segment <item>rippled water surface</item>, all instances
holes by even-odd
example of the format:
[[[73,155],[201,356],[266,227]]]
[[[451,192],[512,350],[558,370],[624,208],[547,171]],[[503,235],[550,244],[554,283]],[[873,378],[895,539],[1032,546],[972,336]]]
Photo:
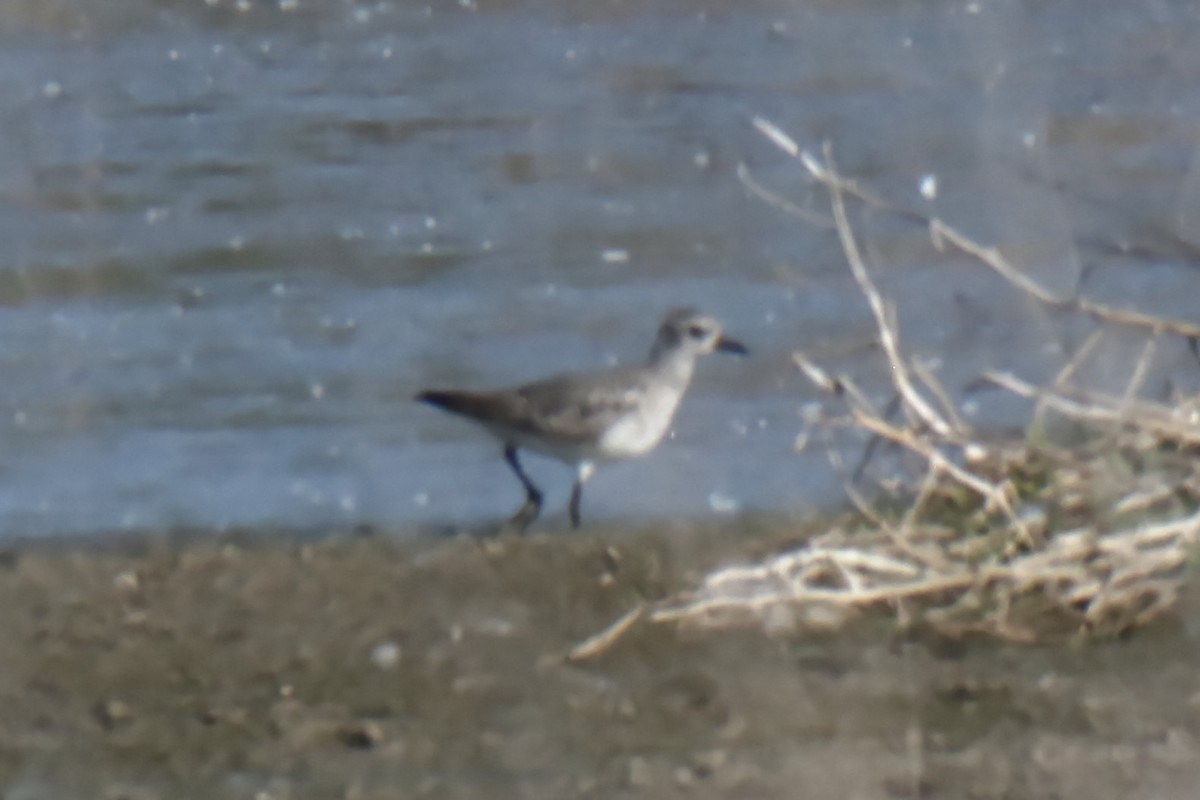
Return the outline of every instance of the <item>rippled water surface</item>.
[[[791,513],[838,503],[839,483],[820,444],[794,453],[803,407],[818,400],[789,364],[796,346],[886,395],[869,316],[829,230],[802,222],[752,196],[736,175],[740,164],[770,189],[821,212],[826,203],[799,166],[753,128],[751,118],[765,116],[809,148],[832,141],[841,169],[904,207],[941,215],[1004,252],[1047,286],[1162,314],[1194,319],[1199,286],[1193,222],[1200,204],[1195,163],[1200,64],[1194,3],[845,2],[755,3],[504,2],[414,3],[22,0],[0,6],[0,536],[247,526],[290,529],[473,523],[509,513],[520,497],[493,444],[466,425],[410,402],[423,386],[502,386],[563,369],[642,357],[661,313],[680,303],[703,306],[754,349],[750,360],[706,360],[669,440],[651,457],[602,470],[589,486],[584,515],[601,518],[727,513],[739,509]],[[896,301],[907,347],[934,360],[953,392],[988,365],[1045,379],[1088,332],[1019,296],[964,258],[936,255],[919,229],[878,212],[858,219],[882,285]],[[1164,347],[1153,387],[1189,388],[1196,370],[1184,347]],[[568,476],[555,464],[531,463],[561,516]],[[1137,343],[1115,342],[1098,379],[1121,383]],[[1011,423],[1013,411],[987,397],[966,399],[983,422]]]

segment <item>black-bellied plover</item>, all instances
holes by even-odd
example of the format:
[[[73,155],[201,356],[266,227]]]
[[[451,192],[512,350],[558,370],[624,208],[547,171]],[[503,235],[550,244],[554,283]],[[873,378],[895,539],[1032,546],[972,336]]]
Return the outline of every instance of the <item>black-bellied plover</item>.
[[[696,357],[716,351],[747,355],[745,345],[724,336],[719,322],[692,309],[672,310],[662,322],[646,362],[639,366],[623,366],[559,375],[508,390],[486,391],[429,390],[420,392],[415,399],[475,421],[503,443],[505,459],[522,483],[527,500],[508,523],[523,531],[540,513],[544,495],[524,471],[517,455],[521,448],[552,457],[574,467],[576,475],[568,508],[572,526],[579,527],[582,488],[599,462],[643,455],[654,449],[666,434],[693,374]]]

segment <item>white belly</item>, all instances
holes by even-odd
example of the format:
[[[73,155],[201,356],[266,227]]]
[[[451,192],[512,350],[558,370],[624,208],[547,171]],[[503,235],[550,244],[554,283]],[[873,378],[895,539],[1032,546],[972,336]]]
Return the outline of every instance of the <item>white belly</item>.
[[[661,390],[648,395],[636,411],[625,415],[609,428],[599,440],[597,450],[600,458],[617,459],[642,455],[655,448],[669,429],[681,397],[680,393],[668,390]]]

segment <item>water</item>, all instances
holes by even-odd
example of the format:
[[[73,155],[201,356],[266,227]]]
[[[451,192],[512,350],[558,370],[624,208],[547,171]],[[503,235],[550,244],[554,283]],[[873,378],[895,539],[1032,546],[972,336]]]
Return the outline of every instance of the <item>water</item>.
[[[560,369],[641,357],[665,308],[691,303],[719,316],[755,350],[751,360],[707,360],[670,439],[652,457],[600,471],[585,497],[585,519],[763,511],[790,513],[837,504],[840,484],[821,446],[795,454],[802,405],[818,400],[789,364],[797,345],[885,395],[886,377],[869,345],[873,326],[830,232],[795,221],[750,195],[736,177],[737,165],[800,204],[825,205],[800,168],[754,130],[752,117],[766,116],[810,148],[832,140],[842,170],[903,205],[946,216],[1061,292],[1083,283],[1091,297],[1187,319],[1200,286],[1190,230],[1195,216],[1196,10],[1192,4],[996,3],[441,3],[192,2],[7,2],[0,11],[0,145],[0,537],[189,528],[327,529],[369,525],[393,529],[476,522],[509,513],[521,497],[491,441],[409,399],[423,386],[504,386]],[[963,259],[933,255],[919,230],[876,213],[858,221],[886,291],[896,299],[907,347],[937,360],[948,386],[958,391],[986,364],[1040,380],[1053,373],[1089,329],[1045,312]],[[1164,347],[1158,383],[1192,387],[1195,369],[1183,347]],[[555,465],[531,463],[561,518],[568,476]],[[1115,349],[1098,378],[1119,384],[1127,374],[1129,342]],[[984,396],[980,419],[1012,423],[1020,412]],[[1156,247],[1153,257],[1119,258],[1103,246],[1117,242]],[[937,198],[921,198],[922,179],[937,176]]]

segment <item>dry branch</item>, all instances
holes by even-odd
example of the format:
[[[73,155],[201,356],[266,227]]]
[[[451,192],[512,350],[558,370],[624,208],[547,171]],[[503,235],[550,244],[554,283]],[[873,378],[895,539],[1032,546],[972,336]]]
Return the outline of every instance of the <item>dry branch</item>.
[[[827,145],[823,160],[813,157],[770,121],[754,119],[758,131],[803,165],[829,195],[834,223],[851,273],[871,310],[887,369],[906,423],[892,422],[848,376],[834,374],[802,353],[793,354],[796,365],[818,388],[846,407],[844,417],[824,420],[827,425],[849,425],[872,435],[868,453],[885,441],[920,459],[926,467],[906,509],[896,517],[871,506],[855,486],[846,492],[864,519],[855,529],[835,529],[757,564],[728,566],[711,573],[697,589],[637,607],[570,653],[572,659],[592,658],[606,651],[637,625],[673,623],[717,628],[749,624],[778,629],[840,628],[869,608],[894,613],[901,628],[919,627],[942,636],[983,635],[1012,641],[1033,642],[1082,635],[1112,635],[1147,624],[1175,608],[1189,558],[1200,543],[1200,468],[1200,400],[1192,398],[1169,405],[1140,396],[1162,337],[1181,337],[1194,347],[1200,326],[1102,306],[1083,297],[1058,297],[1009,264],[1002,255],[938,220],[899,209],[838,174]],[[987,370],[981,379],[1035,403],[1032,419],[1038,425],[1048,411],[1073,421],[1092,434],[1070,447],[1016,441],[983,443],[960,417],[930,368],[905,356],[891,306],[872,280],[849,221],[846,198],[926,224],[935,246],[952,245],[1043,304],[1145,332],[1146,340],[1123,392],[1113,395],[1075,385],[1078,373],[1104,336],[1104,326],[1091,335],[1046,388],[1007,373]],[[805,221],[825,225],[826,221],[762,188],[743,167],[738,176],[759,198]]]

